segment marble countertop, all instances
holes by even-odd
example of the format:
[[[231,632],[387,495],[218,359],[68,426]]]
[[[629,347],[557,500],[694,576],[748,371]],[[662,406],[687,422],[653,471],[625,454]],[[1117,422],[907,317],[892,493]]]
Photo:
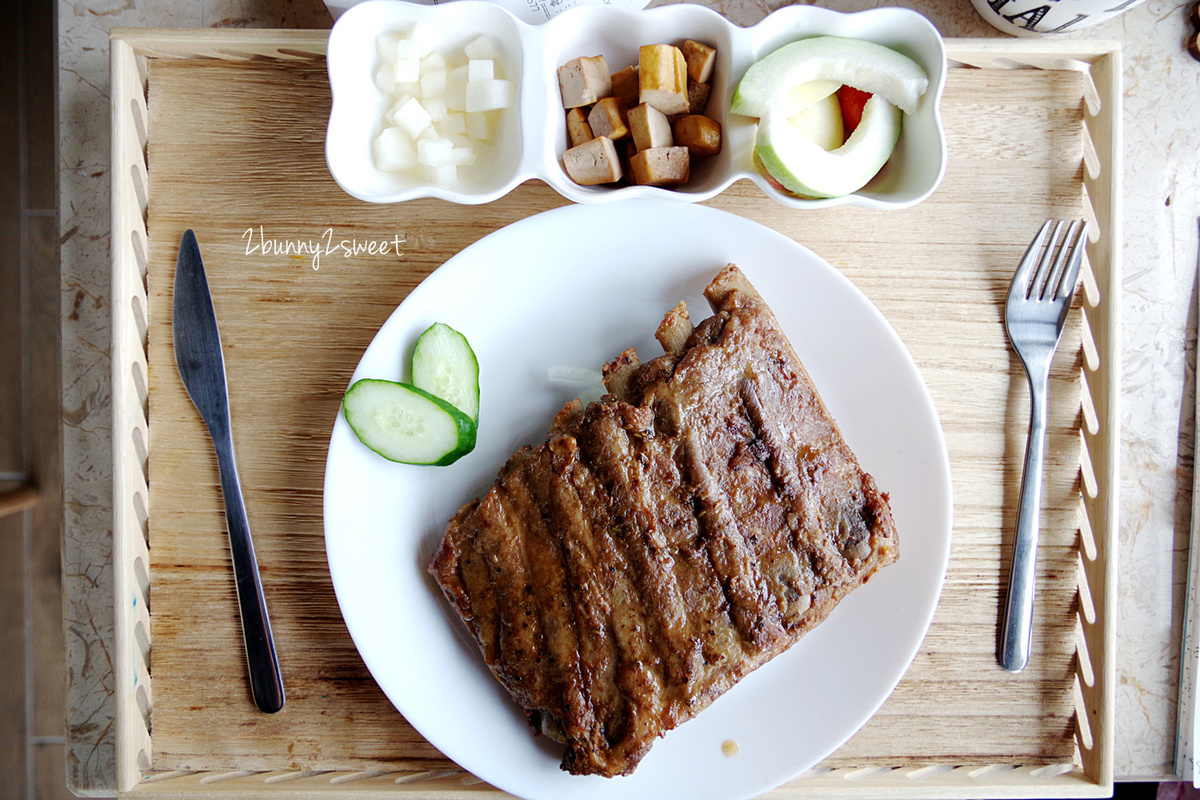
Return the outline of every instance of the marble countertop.
[[[1200,64],[1185,53],[1188,2],[1149,0],[1121,16],[1068,37],[1120,40],[1124,46],[1124,231],[1121,495],[1114,772],[1118,780],[1162,780],[1172,778],[1181,625],[1191,506],[1194,441],[1197,247],[1200,193]],[[113,634],[111,530],[109,172],[108,30],[117,27],[246,27],[329,28],[332,19],[320,0],[58,0],[61,241],[65,508],[64,576],[68,671],[68,782],[78,794],[104,796],[116,793],[114,709],[110,652]],[[947,37],[1003,37],[977,15],[968,0],[824,0],[819,4],[848,12],[883,5],[903,5],[925,13]],[[710,0],[709,4],[739,24],[752,24],[782,3],[777,0]]]

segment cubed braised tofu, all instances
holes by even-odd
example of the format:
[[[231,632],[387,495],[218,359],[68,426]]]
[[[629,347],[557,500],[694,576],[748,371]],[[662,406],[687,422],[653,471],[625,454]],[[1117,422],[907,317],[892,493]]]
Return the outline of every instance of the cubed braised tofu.
[[[685,59],[679,48],[664,44],[642,46],[639,50],[639,98],[641,103],[649,103],[668,116],[687,112],[689,108],[687,90],[687,68]]]
[[[580,185],[594,185],[621,182],[674,188],[688,182],[691,159],[716,155],[722,148],[720,123],[702,116],[692,120],[690,115],[703,115],[708,104],[717,56],[716,48],[689,38],[682,45],[652,44],[640,46],[638,62],[611,73],[603,56],[577,58],[559,68],[559,78],[565,106],[570,147],[564,159],[568,174]],[[680,119],[677,131],[672,121]],[[595,77],[602,70],[603,81]]]
[[[706,116],[697,113],[675,117],[671,122],[674,144],[686,147],[692,157],[707,157],[720,153],[722,140],[720,123]]]
[[[668,118],[659,110],[648,104],[640,104],[630,109],[627,116],[634,143],[639,151],[659,147],[668,147],[674,144],[671,124]]]
[[[620,161],[623,181],[628,183],[632,175],[631,160],[638,150],[631,136],[621,142],[615,143]]]
[[[588,123],[594,136],[604,136],[615,141],[626,138],[629,134],[626,105],[624,101],[615,97],[607,97],[598,101],[592,108],[588,115]]]
[[[690,169],[690,162],[688,148],[680,146],[674,146],[639,150],[630,160],[633,181],[637,184],[664,187],[672,187],[682,185],[688,181]]]
[[[579,185],[594,185],[610,183],[620,180],[623,174],[618,154],[613,141],[606,136],[598,136],[585,143],[568,149],[564,154],[564,166],[569,176]]]
[[[688,113],[695,114],[704,114],[707,105],[711,87],[711,83],[697,83],[689,79],[688,86],[688,102],[689,108]]]
[[[716,63],[717,53],[716,49],[706,44],[688,38],[682,45],[680,49],[685,59],[688,75],[695,83],[706,83],[710,81]]]
[[[631,65],[611,74],[611,96],[617,97],[626,101],[628,108],[638,105],[640,90],[637,66]]]
[[[611,94],[611,77],[608,65],[603,55],[589,57],[580,57],[572,60],[558,68],[558,76],[564,107],[568,109],[592,104]]]
[[[567,110],[566,122],[568,135],[571,146],[576,146],[595,138],[587,119],[589,109],[585,107],[576,107]]]

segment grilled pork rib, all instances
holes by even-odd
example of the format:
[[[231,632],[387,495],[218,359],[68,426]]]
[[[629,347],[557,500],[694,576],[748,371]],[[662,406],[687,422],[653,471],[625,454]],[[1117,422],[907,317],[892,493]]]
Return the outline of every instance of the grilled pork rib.
[[[631,773],[657,737],[694,716],[744,676],[787,648],[827,617],[841,599],[898,556],[898,540],[886,496],[861,469],[769,308],[735,265],[728,265],[704,291],[714,313],[693,329],[682,303],[666,315],[656,334],[665,354],[643,364],[630,349],[604,368],[608,396],[585,407],[573,400],[556,416],[545,443],[515,452],[483,498],[465,504],[452,519],[429,569],[479,644],[487,665],[523,709],[534,729],[567,744],[561,767],[572,773],[611,776]]]

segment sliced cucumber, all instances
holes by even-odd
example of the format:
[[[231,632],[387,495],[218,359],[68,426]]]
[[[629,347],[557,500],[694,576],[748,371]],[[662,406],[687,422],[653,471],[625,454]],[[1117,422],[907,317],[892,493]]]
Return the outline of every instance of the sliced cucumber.
[[[415,386],[450,403],[473,420],[478,420],[479,406],[479,367],[475,354],[463,334],[443,323],[435,323],[422,334],[416,343],[412,359],[412,381]]]
[[[360,440],[370,449],[390,460],[410,464],[433,465],[449,465],[474,448],[476,437],[475,421],[445,400],[407,384],[375,379],[362,379],[353,384],[343,397],[343,409],[348,422]]]

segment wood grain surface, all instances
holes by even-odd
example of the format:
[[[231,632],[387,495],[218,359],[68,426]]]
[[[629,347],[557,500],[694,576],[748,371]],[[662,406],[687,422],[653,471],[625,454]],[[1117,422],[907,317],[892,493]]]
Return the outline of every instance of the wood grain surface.
[[[329,432],[356,361],[388,314],[431,270],[472,242],[516,220],[566,202],[541,182],[527,183],[502,200],[475,208],[429,200],[374,207],[343,194],[326,171],[323,148],[330,101],[324,61],[152,60],[149,64],[149,461],[154,770],[416,770],[454,768],[391,707],[360,660],[341,619],[325,561],[321,490]],[[1067,71],[952,69],[943,106],[950,156],[947,178],[931,199],[913,209],[886,212],[850,209],[804,212],[782,208],[742,181],[709,204],[758,221],[804,244],[841,270],[878,305],[910,349],[931,391],[944,427],[952,463],[955,519],[950,567],[934,622],[910,670],[878,714],[822,766],[1070,763],[1075,756],[1074,698],[1079,554],[1082,348],[1076,312],[1054,364],[1048,464],[1032,663],[1018,676],[1002,671],[995,653],[1028,414],[1026,379],[1004,336],[1001,314],[1008,281],[1026,245],[1044,218],[1082,215],[1082,80]],[[285,711],[270,717],[254,710],[247,686],[216,466],[203,424],[180,384],[171,349],[171,285],[179,236],[193,227],[204,253],[225,349],[238,458],[289,697]],[[263,253],[261,242],[389,241],[403,239],[402,254],[354,256]]]

